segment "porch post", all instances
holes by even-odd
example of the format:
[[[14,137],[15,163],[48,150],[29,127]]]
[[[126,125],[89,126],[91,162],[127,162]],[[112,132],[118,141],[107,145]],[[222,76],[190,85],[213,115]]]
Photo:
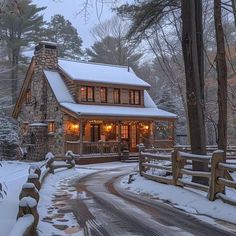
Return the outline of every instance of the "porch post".
[[[121,154],[121,121],[118,121],[118,140],[119,144],[118,145],[118,150],[120,156]]]
[[[175,144],[175,121],[172,121],[171,123],[172,129],[172,133],[173,147]]]
[[[82,155],[83,153],[83,120],[81,120],[79,121],[80,133],[80,147],[79,154]]]
[[[151,148],[152,147],[154,146],[154,131],[155,125],[154,121],[151,121],[150,124],[150,139],[149,140]]]

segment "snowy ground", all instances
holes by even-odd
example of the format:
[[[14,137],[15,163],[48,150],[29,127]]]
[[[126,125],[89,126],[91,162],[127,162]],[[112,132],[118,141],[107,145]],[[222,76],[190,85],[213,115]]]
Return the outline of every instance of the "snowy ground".
[[[0,228],[1,232],[0,235],[5,236],[9,233],[13,225],[15,224],[16,220],[16,216],[18,212],[19,196],[19,194],[21,190],[22,185],[25,183],[28,176],[28,170],[30,163],[27,163],[15,161],[1,161],[2,167],[0,165],[0,183],[3,183],[3,189],[6,190],[7,194],[2,200],[0,197]]]
[[[221,220],[227,221],[236,224],[236,207],[222,202],[221,200],[217,200],[213,202],[209,201],[206,196],[207,194],[204,192],[187,188],[183,188],[177,187],[170,185],[163,184],[148,180],[143,177],[138,175],[134,175],[134,181],[128,184],[128,176],[121,179],[120,186],[132,192],[142,195],[147,195],[157,200],[161,200],[165,202],[169,203],[175,207],[190,213],[202,216],[209,216]],[[226,194],[232,198],[236,199],[236,191],[231,189],[227,189]],[[236,177],[235,173],[233,177]]]
[[[46,179],[40,191],[40,200],[38,205],[38,209],[40,216],[40,221],[38,225],[38,230],[39,236],[61,235],[72,235],[81,236],[83,235],[83,231],[78,224],[73,215],[67,208],[65,204],[65,200],[72,199],[77,197],[77,192],[75,188],[71,186],[71,180],[76,178],[77,179],[89,174],[94,173],[101,170],[107,170],[119,167],[128,165],[128,166],[132,165],[136,168],[137,164],[126,164],[118,162],[114,162],[112,163],[95,164],[89,165],[77,166],[76,168],[68,170],[63,170],[57,169],[54,175],[50,174]]]

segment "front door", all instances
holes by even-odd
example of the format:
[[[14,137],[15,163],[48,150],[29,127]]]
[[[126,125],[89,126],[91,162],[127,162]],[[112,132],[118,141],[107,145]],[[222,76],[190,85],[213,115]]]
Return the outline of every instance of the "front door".
[[[100,136],[100,125],[98,124],[91,124],[91,141],[93,142],[97,142],[101,139]]]
[[[129,125],[123,124],[125,125],[121,125],[121,142],[123,146],[123,148],[125,148],[129,149]]]
[[[135,152],[137,151],[137,128],[136,124],[134,124],[130,126],[130,151]]]
[[[131,124],[133,125],[124,124],[126,125],[121,125],[121,140],[124,146],[125,145],[130,151],[134,152],[137,151],[137,128],[136,124]]]

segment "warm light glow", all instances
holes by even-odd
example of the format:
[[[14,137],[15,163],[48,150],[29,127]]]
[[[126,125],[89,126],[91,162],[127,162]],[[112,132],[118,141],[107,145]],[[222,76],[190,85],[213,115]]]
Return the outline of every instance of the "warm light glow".
[[[147,130],[150,128],[148,127],[150,126],[146,125],[143,127]]]
[[[68,122],[67,125],[67,131],[70,133],[78,133],[79,131],[79,125],[75,123],[71,122]]]
[[[105,129],[106,129],[107,132],[110,132],[112,129],[112,125],[106,125]]]

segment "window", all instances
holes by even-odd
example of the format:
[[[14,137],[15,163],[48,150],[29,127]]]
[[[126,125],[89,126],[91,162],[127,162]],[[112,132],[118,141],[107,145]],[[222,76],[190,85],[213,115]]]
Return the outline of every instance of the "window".
[[[86,86],[82,86],[80,90],[81,92],[81,101],[89,102],[93,102],[94,100],[94,87]]]
[[[29,123],[27,122],[23,122],[22,127],[22,131],[23,135],[27,134],[28,133]]]
[[[120,104],[120,89],[116,88],[113,90],[113,99],[115,104]]]
[[[127,125],[122,125],[121,128],[121,138],[124,139],[128,139],[129,137],[129,126]]]
[[[48,133],[54,133],[55,131],[55,121],[49,121],[48,124]]]
[[[102,103],[106,103],[107,101],[107,88],[103,87],[101,87],[100,90],[100,99]]]
[[[31,91],[29,88],[26,92],[26,104],[30,104],[31,102]]]
[[[140,105],[140,90],[130,90],[130,104],[135,105]]]

